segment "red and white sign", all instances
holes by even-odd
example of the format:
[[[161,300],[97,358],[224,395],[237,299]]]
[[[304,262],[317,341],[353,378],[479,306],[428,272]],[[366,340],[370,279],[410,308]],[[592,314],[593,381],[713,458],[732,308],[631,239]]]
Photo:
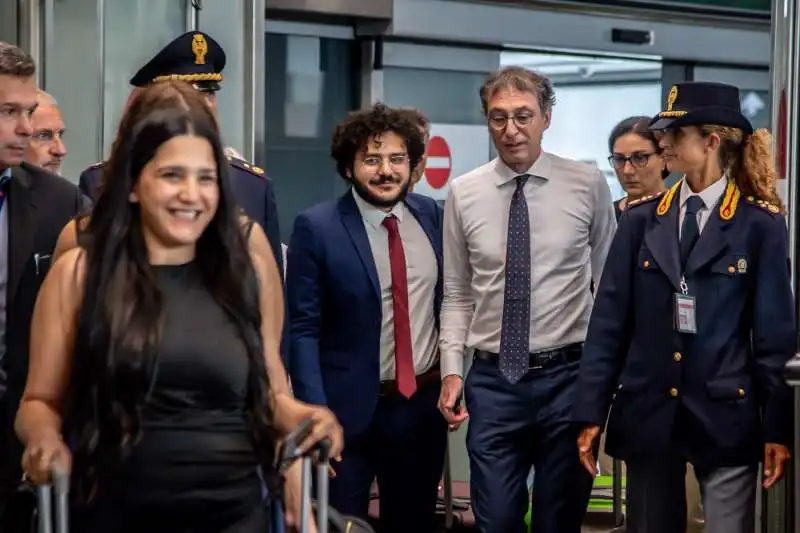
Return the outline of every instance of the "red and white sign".
[[[450,181],[488,162],[491,158],[490,137],[486,126],[441,124],[431,124],[431,137],[427,151],[427,160],[423,179],[414,188],[414,192],[428,196],[438,200],[445,200],[448,194]]]
[[[425,177],[429,185],[433,188],[438,190],[446,185],[451,174],[452,160],[450,149],[445,139],[440,136],[435,136],[430,139],[427,151],[427,158],[425,172]]]

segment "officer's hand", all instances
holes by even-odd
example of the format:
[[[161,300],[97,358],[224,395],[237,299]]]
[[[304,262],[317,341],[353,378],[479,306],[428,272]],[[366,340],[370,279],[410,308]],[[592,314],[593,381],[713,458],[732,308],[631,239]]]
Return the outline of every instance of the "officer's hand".
[[[440,396],[438,403],[438,408],[443,415],[447,422],[451,431],[455,430],[468,418],[468,414],[462,403],[462,380],[460,376],[454,375],[448,375],[442,380]]]
[[[600,426],[595,425],[591,425],[585,427],[581,432],[578,438],[577,443],[580,459],[585,469],[593,476],[597,476],[596,460],[593,451],[593,443],[600,433]]]
[[[767,443],[765,445],[763,486],[766,490],[771,487],[780,480],[783,475],[785,463],[789,460],[790,456],[788,448],[782,444]]]

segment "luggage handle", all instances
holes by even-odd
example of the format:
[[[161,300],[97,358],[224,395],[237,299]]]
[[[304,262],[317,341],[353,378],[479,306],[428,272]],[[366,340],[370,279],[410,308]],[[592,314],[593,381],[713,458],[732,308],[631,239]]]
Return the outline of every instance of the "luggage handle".
[[[53,494],[55,494],[55,533],[69,533],[69,492],[70,478],[69,473],[58,464],[54,464],[50,470],[51,484],[37,486],[38,504],[38,533],[53,533]]]
[[[312,506],[311,497],[313,457],[316,452],[317,458],[316,472],[317,490],[316,522],[318,533],[328,533],[329,527],[329,473],[329,457],[331,444],[329,440],[324,439],[302,457],[302,483],[300,531],[306,533],[310,532],[310,519]]]

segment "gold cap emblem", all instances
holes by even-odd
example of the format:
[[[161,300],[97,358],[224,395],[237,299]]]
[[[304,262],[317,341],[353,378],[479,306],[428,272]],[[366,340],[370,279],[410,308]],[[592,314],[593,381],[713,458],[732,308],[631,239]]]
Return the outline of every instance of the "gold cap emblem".
[[[678,97],[678,90],[677,86],[672,86],[668,95],[667,102],[667,111],[673,111],[673,106]]]
[[[202,34],[194,34],[192,41],[192,51],[195,56],[195,64],[201,65],[205,65],[205,57],[208,52],[208,46],[207,42],[205,38]]]

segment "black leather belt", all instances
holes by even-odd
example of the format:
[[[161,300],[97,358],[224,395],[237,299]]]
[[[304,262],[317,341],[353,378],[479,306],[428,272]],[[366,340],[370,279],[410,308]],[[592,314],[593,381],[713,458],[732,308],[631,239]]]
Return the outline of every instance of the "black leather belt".
[[[575,343],[557,349],[529,354],[529,370],[534,370],[548,368],[564,364],[568,364],[580,360],[582,353],[583,343]],[[497,364],[499,359],[498,354],[481,350],[476,350],[474,357],[481,360]]]
[[[417,390],[435,383],[438,385],[441,381],[441,374],[438,360],[430,369],[423,373],[416,376]],[[396,380],[387,380],[382,382],[381,380],[379,392],[380,396],[391,396],[399,393]]]

